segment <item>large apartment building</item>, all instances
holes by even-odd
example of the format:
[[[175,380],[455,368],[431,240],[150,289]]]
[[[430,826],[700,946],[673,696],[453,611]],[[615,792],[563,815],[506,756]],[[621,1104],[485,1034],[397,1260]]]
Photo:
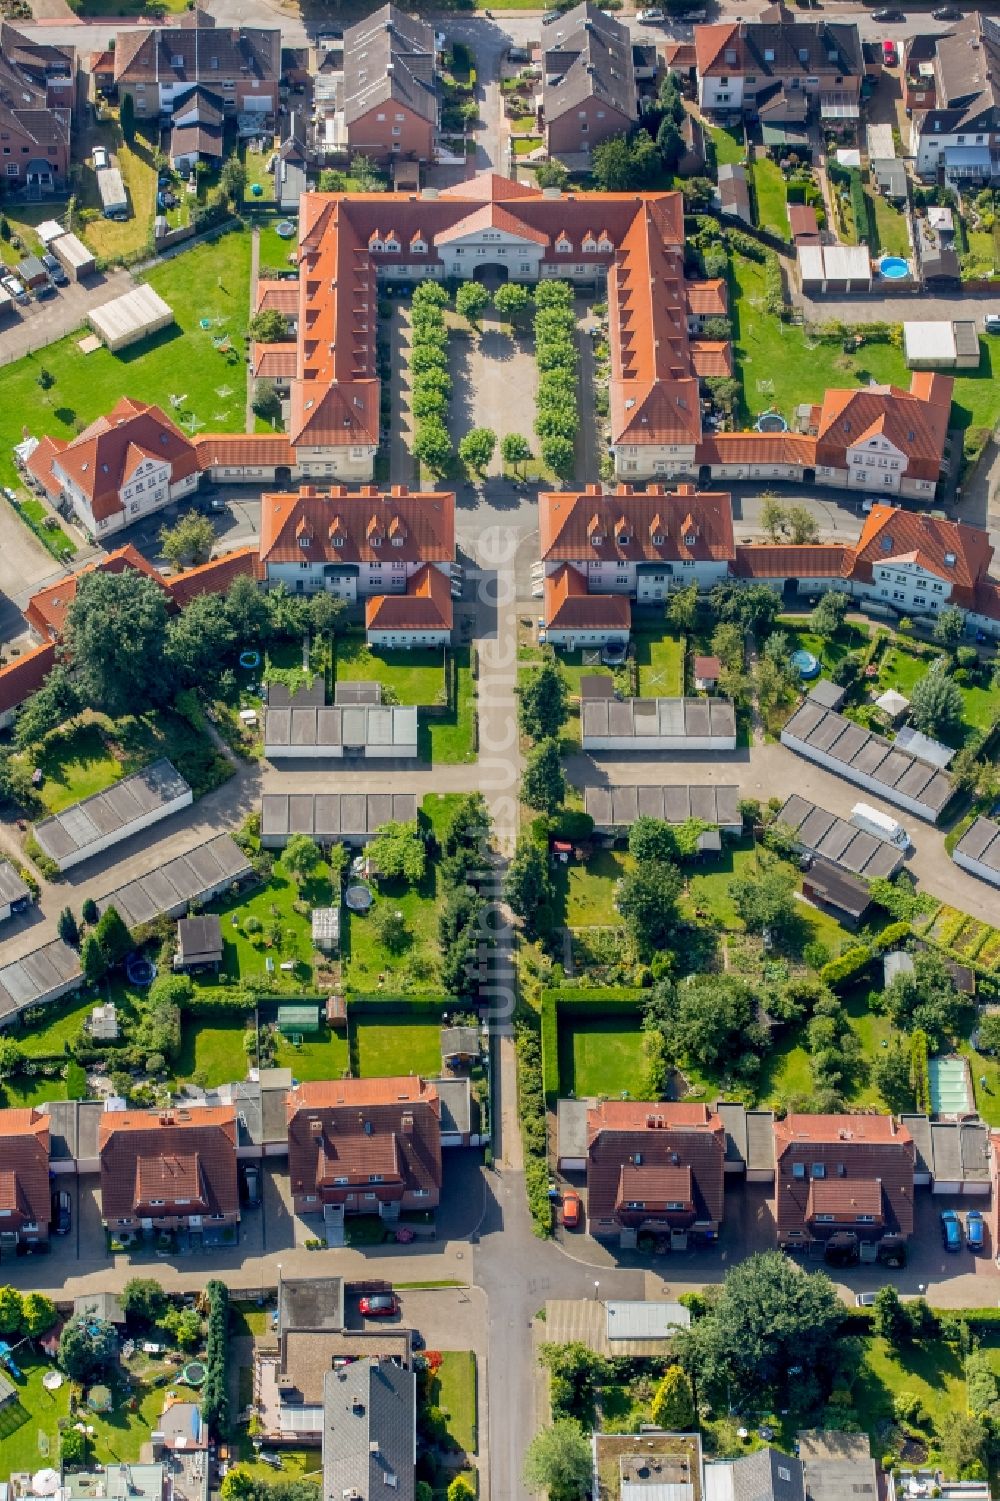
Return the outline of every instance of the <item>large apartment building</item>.
[[[594,147],[614,135],[629,131],[637,116],[638,108],[631,36],[626,26],[588,0],[570,10],[547,18],[542,25],[542,94],[546,143],[550,156],[586,158]]]

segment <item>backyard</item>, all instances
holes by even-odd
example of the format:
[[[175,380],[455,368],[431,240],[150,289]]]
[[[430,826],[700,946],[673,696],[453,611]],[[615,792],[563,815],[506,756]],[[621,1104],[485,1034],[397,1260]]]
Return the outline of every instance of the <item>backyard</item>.
[[[151,271],[146,279],[172,306],[177,324],[115,356],[105,348],[84,356],[74,334],[0,370],[0,483],[17,483],[11,448],[21,440],[27,413],[34,436],[74,437],[80,426],[109,411],[127,387],[130,396],[159,405],[190,434],[205,428],[242,432],[245,418],[244,334],[249,298],[250,235],[234,231],[182,253]],[[38,387],[38,375],[43,366],[55,380],[44,393]],[[228,335],[232,352],[221,352],[214,345]]]
[[[59,1421],[69,1416],[70,1388],[68,1382],[52,1393],[42,1385],[43,1376],[53,1368],[51,1362],[26,1353],[22,1347],[17,1357],[25,1379],[17,1384],[17,1398],[0,1409],[0,1444],[5,1475],[20,1471],[31,1472],[57,1461],[59,1449]],[[162,1410],[164,1387],[140,1386],[135,1407],[122,1383],[112,1387],[116,1404],[110,1413],[102,1414],[87,1411],[86,1422],[93,1427],[93,1456],[99,1462],[138,1461],[142,1444],[147,1443]]]
[[[137,126],[131,146],[125,144],[117,120],[110,120],[103,124],[89,123],[77,148],[87,157],[80,169],[81,191],[78,204],[84,215],[81,219],[81,236],[96,256],[111,261],[136,256],[152,243],[153,222],[156,209],[157,174],[154,158],[158,143],[141,122]],[[104,218],[97,174],[90,163],[94,145],[104,145],[120,170],[129,201],[129,216],[122,220]]]
[[[312,878],[300,889],[285,870],[279,858],[275,862],[270,880],[247,897],[217,904],[216,909],[222,914],[223,956],[221,974],[230,981],[238,983],[267,974],[267,960],[293,964],[296,982],[306,986],[312,979],[312,944],[309,912],[294,910],[300,899],[310,907],[329,905],[331,899],[330,868],[321,862]],[[199,982],[211,986],[214,981]]]
[[[882,653],[874,696],[878,696],[891,688],[909,698],[916,683],[926,672],[931,658],[908,649],[905,639],[897,634]],[[996,695],[989,685],[980,685],[961,682],[959,686],[963,701],[962,723],[954,734],[943,732],[941,738],[947,742],[959,746],[972,735],[988,729],[994,721],[996,709]]]
[[[743,385],[743,420],[754,421],[762,409],[774,405],[790,422],[800,402],[821,403],[827,389],[865,385],[869,379],[908,388],[911,380],[901,349],[890,343],[865,343],[855,354],[845,354],[838,339],[818,339],[813,331],[764,315],[764,267],[735,255],[732,260],[730,300],[736,362]],[[990,349],[987,343],[980,343],[985,352],[976,372],[956,372],[951,421],[956,428],[993,428],[1000,414],[1000,382],[994,381]]]
[[[582,1097],[603,1095],[613,1098],[629,1093],[633,1098],[642,1097],[644,1063],[640,1012],[637,1008],[633,1013],[602,1018],[581,1015],[575,1016],[560,1010],[558,1026],[558,1047],[560,1094]]]
[[[808,651],[820,661],[824,675],[830,676],[840,661],[851,651],[863,648],[869,637],[868,626],[858,623],[852,623],[840,631],[835,639],[831,640],[813,633],[808,627],[808,617],[804,621],[799,617],[779,617],[776,627],[788,636],[790,653],[799,650]]]
[[[911,255],[905,216],[879,192],[873,191],[869,196],[873,207],[878,246],[883,253],[900,256],[905,259]]]
[[[469,645],[458,645],[451,649],[456,684],[454,705],[444,710],[446,687],[443,649],[370,648],[359,633],[348,633],[336,639],[333,681],[379,681],[391,701],[399,704],[438,708],[441,712],[431,716],[424,714],[419,715],[418,750],[421,759],[436,764],[462,764],[474,760],[473,740],[475,707],[475,685],[472,677]]]
[[[441,1069],[441,1016],[410,1016],[402,1005],[398,1011],[385,1013],[366,1013],[355,1008],[351,1019],[352,1047],[361,1077],[389,1077],[406,1075],[437,1076]]]
[[[585,862],[573,861],[567,865],[557,864],[554,869],[555,903],[556,920],[559,925],[574,928],[600,926],[621,927],[621,920],[613,904],[615,884],[633,864],[631,857],[621,850],[598,850]]]
[[[367,915],[345,911],[342,938],[345,986],[352,991],[363,994],[410,992],[434,993],[439,955],[437,939],[438,898],[436,869],[430,865],[420,885],[414,887],[399,881],[383,881],[379,885],[375,904]],[[379,910],[401,913],[406,931],[389,949],[381,936]]]
[[[443,1351],[441,1355],[441,1364],[431,1384],[431,1400],[433,1405],[440,1408],[447,1418],[448,1433],[457,1447],[466,1454],[471,1455],[478,1453],[477,1412],[477,1361],[473,1351]]]
[[[758,156],[753,163],[753,184],[756,201],[757,221],[762,228],[768,229],[783,239],[788,239],[789,231],[786,204],[786,191],[785,178],[777,164],[765,156]]]
[[[745,142],[742,130],[735,132],[716,125],[709,125],[707,130],[715,149],[717,165],[742,163],[746,156]]]
[[[637,667],[639,697],[674,697],[684,695],[684,640],[667,634],[635,631],[634,636],[634,648]]]

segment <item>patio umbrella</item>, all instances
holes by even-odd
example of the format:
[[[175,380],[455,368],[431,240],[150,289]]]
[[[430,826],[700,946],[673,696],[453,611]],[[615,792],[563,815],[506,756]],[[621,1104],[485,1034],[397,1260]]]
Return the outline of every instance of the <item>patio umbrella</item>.
[[[54,1370],[47,1371],[42,1379],[42,1384],[45,1389],[52,1391],[56,1390],[62,1386],[64,1378],[61,1372]]]
[[[35,1494],[44,1496],[54,1495],[61,1485],[59,1471],[49,1467],[40,1470],[32,1476],[32,1488]]]

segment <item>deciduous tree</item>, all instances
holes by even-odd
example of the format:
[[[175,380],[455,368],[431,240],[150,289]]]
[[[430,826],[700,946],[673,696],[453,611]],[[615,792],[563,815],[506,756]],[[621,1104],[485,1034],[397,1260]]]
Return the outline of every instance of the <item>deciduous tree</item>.
[[[630,869],[619,880],[615,889],[615,905],[622,917],[640,958],[646,960],[656,951],[669,948],[676,935],[679,921],[677,903],[683,884],[679,870],[675,866],[654,862]]]
[[[117,1350],[117,1340],[114,1326],[90,1310],[84,1310],[71,1318],[63,1328],[59,1341],[58,1363],[67,1376],[82,1383],[88,1383],[108,1371],[115,1362]]]
[[[305,834],[297,833],[290,836],[282,854],[282,863],[300,888],[306,884],[314,875],[321,860],[321,851],[315,841]]]
[[[810,616],[810,628],[824,640],[832,640],[841,630],[849,605],[849,598],[842,590],[831,590],[823,594]]]
[[[61,663],[56,663],[38,690],[28,698],[18,714],[14,731],[15,742],[21,750],[38,744],[52,731],[58,728],[79,713],[83,704],[77,683],[68,668]]]
[[[516,471],[519,467],[527,464],[531,457],[531,448],[528,442],[522,435],[515,433],[509,433],[504,436],[501,442],[501,456],[505,466]]]
[[[935,664],[916,681],[910,693],[910,711],[912,720],[916,728],[933,736],[956,730],[962,721],[964,707],[961,691],[952,678]]]
[[[215,542],[215,532],[210,520],[194,509],[190,509],[171,527],[163,527],[160,532],[160,542],[162,554],[175,570],[180,571],[187,567],[203,564],[210,559]]]
[[[537,669],[526,675],[519,691],[518,717],[522,732],[536,742],[556,737],[566,722],[568,711],[568,687],[557,663],[548,657]]]
[[[423,877],[426,865],[426,846],[419,833],[417,823],[402,823],[390,821],[381,827],[369,845],[367,852],[374,868],[383,878],[403,880],[412,886],[418,884]]]
[[[695,1424],[696,1416],[692,1387],[689,1377],[680,1365],[672,1364],[667,1369],[653,1396],[651,1411],[652,1420],[657,1426],[670,1432],[682,1432],[692,1428]]]
[[[478,327],[481,316],[491,300],[489,290],[478,281],[466,281],[458,288],[455,299],[456,312],[463,317],[474,327]]]
[[[228,157],[224,163],[220,174],[219,183],[221,192],[235,205],[240,205],[244,197],[246,186],[246,169],[239,156],[234,153]]]
[[[564,803],[566,792],[566,782],[560,759],[559,747],[555,739],[547,739],[535,746],[526,759],[522,776],[522,796],[528,806],[552,814]]]
[[[459,443],[459,456],[467,468],[480,475],[484,474],[493,458],[497,442],[496,434],[490,429],[483,427],[473,428]]]
[[[547,933],[551,929],[553,891],[547,853],[530,835],[522,835],[518,840],[516,849],[505,876],[503,890],[504,897],[514,914],[522,919],[527,935],[533,937]]]
[[[590,1494],[592,1464],[590,1444],[580,1424],[575,1419],[563,1418],[537,1432],[526,1450],[523,1473],[524,1484],[531,1492],[546,1491],[551,1501],[581,1501]]]
[[[65,645],[83,699],[94,709],[100,709],[114,717],[143,709],[164,699],[168,687],[163,670],[167,615],[165,591],[159,584],[129,568],[119,573],[97,570],[81,575],[66,615]]]

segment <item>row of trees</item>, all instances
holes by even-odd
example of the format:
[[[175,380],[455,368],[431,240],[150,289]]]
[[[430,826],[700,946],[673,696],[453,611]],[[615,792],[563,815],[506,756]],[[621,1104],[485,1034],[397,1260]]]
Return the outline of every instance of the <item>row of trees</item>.
[[[442,981],[449,993],[456,996],[474,996],[487,977],[486,972],[495,943],[495,930],[490,915],[491,901],[482,889],[492,864],[490,847],[491,821],[483,794],[471,793],[460,798],[454,806],[441,836],[439,880],[445,894],[438,919],[438,939],[441,956]]]
[[[452,446],[445,420],[452,387],[448,366],[448,334],[443,313],[449,299],[447,291],[436,282],[422,281],[414,291],[411,303],[411,341],[410,364],[412,387],[411,403],[414,422],[413,452],[431,471],[439,475],[444,474],[451,464]]]
[[[567,282],[543,282],[536,288],[534,325],[536,362],[538,369],[538,383],[534,429],[539,440],[542,462],[561,477],[567,477],[573,472],[575,440],[579,425],[577,374],[578,357],[572,288]]]

